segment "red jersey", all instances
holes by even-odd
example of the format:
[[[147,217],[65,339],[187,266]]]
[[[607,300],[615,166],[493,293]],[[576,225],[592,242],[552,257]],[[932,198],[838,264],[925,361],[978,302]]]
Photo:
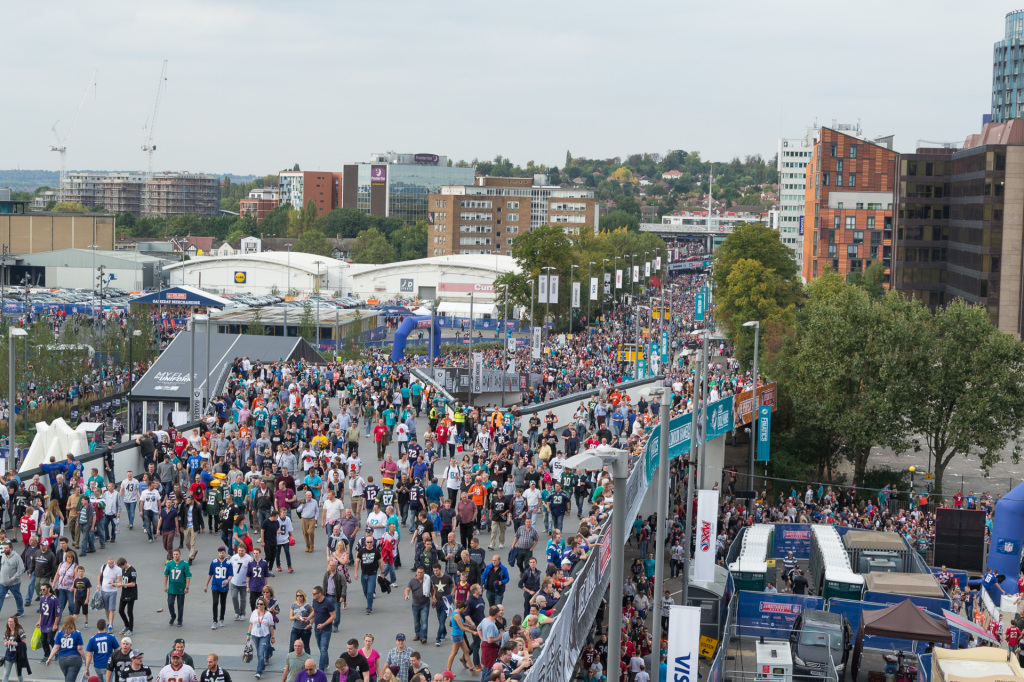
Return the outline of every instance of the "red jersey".
[[[990,625],[989,630],[991,635],[998,641],[1000,640],[1000,626],[999,621],[993,620]]]
[[[23,543],[27,546],[29,545],[30,537],[36,532],[36,523],[33,517],[27,514],[20,518],[20,529],[22,536]]]
[[[1021,633],[1020,629],[1014,625],[1011,624],[1011,626],[1007,628],[1005,634],[1007,643],[1011,647],[1016,647],[1020,641]]]
[[[178,437],[173,440],[175,452],[180,457],[184,451],[188,444],[188,441],[183,437],[179,435]]]

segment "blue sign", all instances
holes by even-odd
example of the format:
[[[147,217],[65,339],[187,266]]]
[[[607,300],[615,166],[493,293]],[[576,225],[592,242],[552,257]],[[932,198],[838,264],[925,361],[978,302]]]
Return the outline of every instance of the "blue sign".
[[[798,220],[799,228],[799,235],[802,236],[804,235],[804,216],[799,216],[799,222]]]
[[[728,396],[708,406],[706,424],[708,439],[711,440],[726,433],[734,428],[733,414],[734,396]],[[671,420],[669,427],[669,460],[676,459],[689,453],[692,430],[692,413],[686,413]],[[646,477],[649,484],[659,464],[661,428],[657,428],[650,436],[647,443],[645,456],[646,464]]]
[[[638,380],[646,377],[646,358],[640,358],[638,362]]]
[[[694,317],[695,321],[704,321],[705,317],[706,297],[706,287],[701,287],[696,296],[695,303],[695,315]]]
[[[662,333],[661,349],[662,361],[663,364],[667,364],[669,361],[668,353],[669,343],[669,335],[668,330],[663,330]]]
[[[758,406],[758,426],[757,430],[758,436],[757,448],[756,452],[758,461],[768,462],[770,459],[770,437],[771,415],[771,407],[766,405]]]
[[[784,636],[791,630],[796,619],[802,611],[809,609],[816,610],[824,610],[824,600],[819,597],[814,597],[741,591],[738,595],[737,624],[740,636],[749,636],[770,635],[774,637]]]
[[[810,559],[811,530],[809,524],[774,524],[774,529],[772,540],[774,558],[785,558],[788,552],[792,552],[794,557],[798,559]]]

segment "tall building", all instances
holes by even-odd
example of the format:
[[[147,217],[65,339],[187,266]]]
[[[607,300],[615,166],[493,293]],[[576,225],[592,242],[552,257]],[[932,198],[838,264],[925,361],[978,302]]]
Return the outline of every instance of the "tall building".
[[[101,206],[111,213],[129,213],[140,215],[146,212],[146,174],[139,172],[116,172],[106,173],[84,172],[69,172],[66,185],[61,192],[66,201],[79,203],[88,208]],[[161,172],[153,174],[150,188],[150,212],[157,217],[191,214],[200,215],[219,215],[221,193],[219,176],[206,174],[182,172]]]
[[[434,256],[470,253],[511,255],[512,243],[516,237],[544,224],[563,226],[567,233],[577,235],[584,229],[598,231],[600,215],[599,204],[590,188],[548,186],[546,176],[538,175],[533,178],[478,177],[476,184],[442,186],[439,192],[428,195],[428,254]]]
[[[797,263],[802,263],[804,224],[804,198],[806,169],[819,131],[819,127],[816,123],[806,129],[804,137],[798,138],[780,138],[777,156],[777,167],[779,182],[778,204],[779,216],[778,228],[781,241],[793,251],[793,256]]]
[[[892,150],[892,137],[880,138],[886,144],[870,141],[823,126],[806,168],[805,217],[802,275],[808,281],[822,274],[826,266],[842,274],[863,270],[876,260],[881,260],[886,268],[886,283],[888,283],[891,256],[893,208],[897,153]]]
[[[271,211],[280,205],[280,192],[278,187],[264,187],[251,190],[248,196],[239,202],[239,213],[241,217],[253,217],[258,223]]]
[[[969,135],[962,148],[919,149],[913,154],[900,155],[899,162],[894,279],[895,287],[932,306],[942,305],[958,298],[986,307],[991,320],[1000,330],[1020,336],[1024,333],[1024,267],[1021,246],[1024,241],[1024,120],[1013,119],[1000,123],[987,123],[980,134]]]
[[[342,177],[342,173],[312,171],[284,171],[279,174],[279,196],[281,205],[288,204],[299,210],[304,207],[312,200],[317,207],[318,215],[324,215],[341,206],[340,197]]]
[[[1024,116],[1024,9],[1006,13],[1004,39],[994,42],[991,121],[1002,122]]]
[[[406,154],[389,152],[373,154],[369,163],[350,164],[343,167],[343,179],[341,185],[341,205],[346,208],[356,208],[371,215],[385,217],[397,217],[411,224],[428,218],[427,195],[440,192],[442,185],[472,185],[475,178],[475,168],[449,167],[447,157],[428,153]]]

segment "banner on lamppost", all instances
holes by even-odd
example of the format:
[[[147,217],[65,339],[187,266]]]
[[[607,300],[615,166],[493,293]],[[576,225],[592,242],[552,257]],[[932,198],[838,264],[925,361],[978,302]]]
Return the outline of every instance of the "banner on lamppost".
[[[632,277],[632,281],[635,283],[639,281],[639,266],[633,266],[632,269],[633,272]]]
[[[516,372],[516,356],[515,356],[517,345],[516,339],[510,336],[507,340],[507,372],[512,373]]]
[[[646,357],[641,357],[638,361],[637,380],[641,379],[646,378]]]
[[[548,303],[557,305],[559,297],[559,275],[549,275],[548,288]]]
[[[669,360],[668,354],[669,352],[668,348],[669,338],[668,330],[662,330],[661,357],[662,363],[667,364]]]
[[[651,264],[649,261],[644,263],[644,277],[646,278],[650,277],[651,273]]]
[[[611,294],[611,273],[604,273],[603,278],[603,290],[605,295]]]
[[[541,326],[534,326],[532,332],[532,355],[533,359],[541,359]]]
[[[617,269],[615,273],[615,289],[621,289],[623,284],[623,272],[621,269]]]
[[[538,278],[538,284],[537,288],[538,294],[538,303],[544,304],[548,303],[548,275],[540,275]]]
[[[695,298],[694,317],[694,321],[704,321],[705,317],[705,303],[706,303],[704,287],[701,287],[697,293]]]
[[[667,637],[667,663],[669,680],[694,681],[698,679],[700,630],[701,608],[695,606],[673,605],[667,607],[667,615],[669,623]]]
[[[758,438],[756,454],[756,460],[766,462],[770,461],[770,446],[771,406],[766,405],[758,406]]]
[[[472,392],[476,394],[482,393],[483,377],[483,352],[473,352],[473,383]]]
[[[697,524],[696,528],[697,540],[694,560],[693,581],[715,582],[715,560],[717,536],[717,518],[719,490],[698,490]]]
[[[598,277],[591,277],[590,288],[590,301],[594,301],[598,300]]]
[[[572,289],[571,308],[580,308],[581,300],[581,282],[574,281],[572,284]]]
[[[655,271],[660,271],[661,269],[661,260],[662,260],[660,256],[657,256],[655,260]]]

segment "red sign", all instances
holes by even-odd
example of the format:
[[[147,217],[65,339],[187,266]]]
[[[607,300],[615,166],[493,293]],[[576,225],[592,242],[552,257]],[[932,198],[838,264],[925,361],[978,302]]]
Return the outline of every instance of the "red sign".
[[[452,283],[440,282],[438,285],[438,292],[459,292],[463,293],[476,292],[493,292],[494,288],[493,284],[477,283]]]
[[[602,538],[601,552],[600,557],[600,575],[603,576],[610,562],[611,556],[611,524],[609,524]]]
[[[169,292],[164,296],[168,299],[187,299],[187,295],[184,293],[179,293]]]
[[[756,411],[753,404],[753,395],[752,391],[747,390],[736,395],[734,401],[734,420],[736,425],[741,425],[751,423],[751,414]],[[777,406],[776,393],[777,385],[774,381],[768,384],[757,388],[760,405],[770,406],[773,413],[777,411]]]

